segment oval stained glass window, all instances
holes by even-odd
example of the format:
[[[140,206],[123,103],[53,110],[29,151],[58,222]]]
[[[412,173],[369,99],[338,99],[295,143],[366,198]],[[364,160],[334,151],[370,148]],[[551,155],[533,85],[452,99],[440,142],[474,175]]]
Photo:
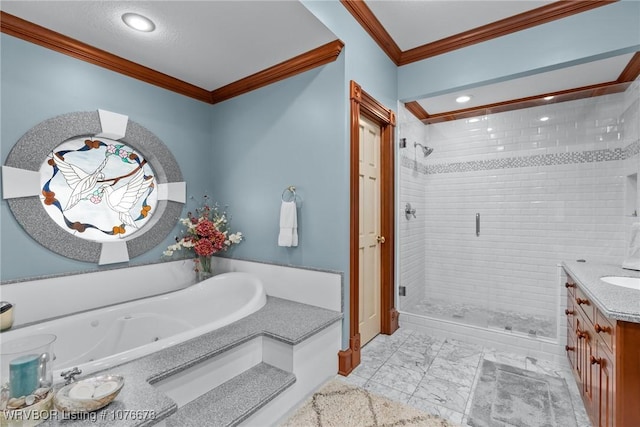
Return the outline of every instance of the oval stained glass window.
[[[99,242],[106,242],[121,239],[125,239],[141,230],[153,215],[157,207],[157,199],[156,182],[152,168],[139,152],[123,143],[105,138],[91,138],[81,137],[66,141],[56,147],[45,160],[40,169],[41,187],[42,191],[40,199],[46,212],[61,228],[79,238]]]

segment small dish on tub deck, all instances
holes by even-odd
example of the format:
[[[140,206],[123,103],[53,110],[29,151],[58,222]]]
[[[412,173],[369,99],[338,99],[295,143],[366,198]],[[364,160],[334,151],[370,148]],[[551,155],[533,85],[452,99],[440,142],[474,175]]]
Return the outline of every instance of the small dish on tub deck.
[[[101,375],[84,379],[64,386],[55,394],[54,401],[55,407],[60,411],[75,413],[91,412],[103,408],[114,400],[124,385],[124,377],[117,375]]]

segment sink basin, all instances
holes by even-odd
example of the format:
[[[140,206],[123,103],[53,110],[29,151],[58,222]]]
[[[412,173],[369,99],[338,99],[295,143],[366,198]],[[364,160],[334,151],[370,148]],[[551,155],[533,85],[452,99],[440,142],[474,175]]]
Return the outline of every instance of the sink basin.
[[[633,289],[640,290],[640,278],[629,277],[615,276],[606,276],[601,278],[601,280],[609,284]]]

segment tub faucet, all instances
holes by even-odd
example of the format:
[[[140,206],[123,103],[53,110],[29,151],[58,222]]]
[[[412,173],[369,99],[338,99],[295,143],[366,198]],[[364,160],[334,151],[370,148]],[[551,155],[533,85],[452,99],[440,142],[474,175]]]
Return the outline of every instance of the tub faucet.
[[[66,371],[61,372],[60,375],[61,376],[65,379],[65,385],[67,385],[75,381],[74,377],[82,373],[82,370],[77,367],[75,367],[71,369]]]

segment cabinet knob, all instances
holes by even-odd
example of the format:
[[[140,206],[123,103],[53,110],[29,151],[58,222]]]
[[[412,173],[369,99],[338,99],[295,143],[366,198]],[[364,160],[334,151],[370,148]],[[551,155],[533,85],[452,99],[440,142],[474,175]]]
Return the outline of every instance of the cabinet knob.
[[[577,338],[580,339],[584,339],[588,337],[588,334],[586,332],[577,330]]]
[[[575,351],[575,347],[570,347],[572,346],[565,345],[565,351],[569,352],[570,351]]]
[[[577,286],[573,283],[571,283],[567,282],[566,284],[565,282],[565,287],[568,288],[574,288]]]
[[[584,305],[589,305],[589,300],[580,298],[576,298],[576,303],[579,305],[586,304]]]
[[[570,316],[570,315],[574,315],[575,313],[575,311],[573,310],[565,309],[565,315]]]
[[[590,358],[590,362],[592,365],[597,364],[601,364],[602,360],[601,358],[596,358],[595,356],[591,355]]]
[[[595,332],[599,333],[603,332],[607,333],[611,333],[611,328],[608,326],[603,327],[597,323],[594,326],[594,328]]]

